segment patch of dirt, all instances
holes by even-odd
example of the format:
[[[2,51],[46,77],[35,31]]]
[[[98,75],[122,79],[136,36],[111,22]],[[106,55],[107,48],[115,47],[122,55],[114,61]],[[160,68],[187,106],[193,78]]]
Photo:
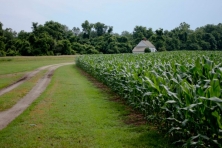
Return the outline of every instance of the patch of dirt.
[[[111,96],[110,100],[116,102],[121,103],[126,109],[129,113],[124,119],[124,123],[137,126],[141,125],[145,125],[147,122],[144,117],[144,115],[140,112],[135,110],[130,106],[128,105],[124,99],[117,95],[108,87],[104,84],[100,82],[92,76],[86,72],[82,70],[83,69],[77,67],[77,68],[80,72],[83,75],[98,88],[111,95]]]
[[[12,84],[11,85],[15,84],[19,82],[27,79],[29,77],[25,76],[23,77]]]
[[[0,96],[8,92],[17,87],[21,84],[27,80],[28,80],[28,76],[27,75],[21,78],[15,82],[4,88],[0,90]]]
[[[54,71],[52,71],[46,76],[49,78],[51,78],[53,75]]]
[[[142,114],[138,111],[133,110],[130,106],[127,110],[129,110],[130,114],[129,112],[129,116],[128,114],[126,120],[123,121],[127,124],[139,125],[137,126],[142,125],[148,124],[147,123],[147,121],[145,119],[143,114]]]
[[[0,96],[8,92],[17,87],[34,76],[41,71],[47,69],[51,67],[57,66],[61,66],[66,64],[68,63],[63,63],[61,64],[56,64],[44,66],[37,69],[26,74],[20,79],[8,86],[0,90]]]
[[[22,83],[28,79],[32,77],[40,71],[46,69],[48,69],[48,72],[42,77],[44,78],[39,79],[37,83],[28,94],[21,99],[11,108],[5,111],[0,112],[0,130],[7,126],[7,125],[24,111],[35,99],[39,97],[44,90],[45,90],[49,83],[53,74],[54,70],[61,66],[66,65],[73,64],[75,63],[61,63],[63,64],[58,64],[45,66],[38,69],[29,73],[25,76],[25,79],[18,81],[15,84],[3,89],[4,91],[0,90],[0,96],[2,92],[3,93],[4,93],[8,92],[18,86]]]

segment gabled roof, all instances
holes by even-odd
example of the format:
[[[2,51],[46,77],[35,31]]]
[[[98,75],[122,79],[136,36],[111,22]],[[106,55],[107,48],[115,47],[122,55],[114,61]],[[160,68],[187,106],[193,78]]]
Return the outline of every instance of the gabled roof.
[[[146,40],[142,40],[136,47],[146,47],[155,48],[155,47],[150,41]]]
[[[144,52],[145,48],[149,47],[150,48],[155,48],[155,47],[152,43],[147,40],[143,40],[135,47],[134,47],[133,51],[136,52],[134,51],[139,52]]]

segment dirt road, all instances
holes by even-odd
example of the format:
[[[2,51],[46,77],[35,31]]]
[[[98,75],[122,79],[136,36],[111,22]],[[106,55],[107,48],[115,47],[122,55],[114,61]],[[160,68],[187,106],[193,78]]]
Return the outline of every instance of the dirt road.
[[[40,79],[37,83],[27,95],[22,98],[11,108],[5,111],[0,112],[0,130],[4,128],[13,120],[23,112],[35,99],[39,97],[41,93],[45,90],[49,83],[53,74],[54,70],[61,66],[73,64],[75,63],[61,63],[63,64],[58,64],[45,66],[37,69],[25,75],[24,77],[13,84],[1,90],[0,91],[0,96],[7,92],[8,92],[17,87],[35,75],[39,72],[43,70],[48,69],[48,71],[44,76],[44,77]]]

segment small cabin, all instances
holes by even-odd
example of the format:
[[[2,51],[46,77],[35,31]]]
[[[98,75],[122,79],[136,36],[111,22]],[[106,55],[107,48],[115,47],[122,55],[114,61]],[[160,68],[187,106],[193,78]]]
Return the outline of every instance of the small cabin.
[[[134,48],[132,51],[132,53],[145,53],[145,48],[149,47],[147,48],[149,48],[151,52],[156,52],[157,51],[154,45],[149,41],[145,39],[144,40],[140,40],[142,41],[135,47]]]

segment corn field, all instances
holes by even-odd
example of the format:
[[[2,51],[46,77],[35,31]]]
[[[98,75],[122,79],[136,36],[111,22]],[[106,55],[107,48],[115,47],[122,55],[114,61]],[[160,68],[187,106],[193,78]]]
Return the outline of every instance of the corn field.
[[[87,55],[78,57],[76,63],[78,66],[105,84],[124,99],[131,105],[143,113],[148,122],[153,123],[161,132],[165,133],[172,139],[174,144],[185,147],[222,147],[222,87],[222,52],[214,51],[215,52],[201,51],[185,51],[181,52],[167,52],[159,53],[137,54],[100,55]]]

